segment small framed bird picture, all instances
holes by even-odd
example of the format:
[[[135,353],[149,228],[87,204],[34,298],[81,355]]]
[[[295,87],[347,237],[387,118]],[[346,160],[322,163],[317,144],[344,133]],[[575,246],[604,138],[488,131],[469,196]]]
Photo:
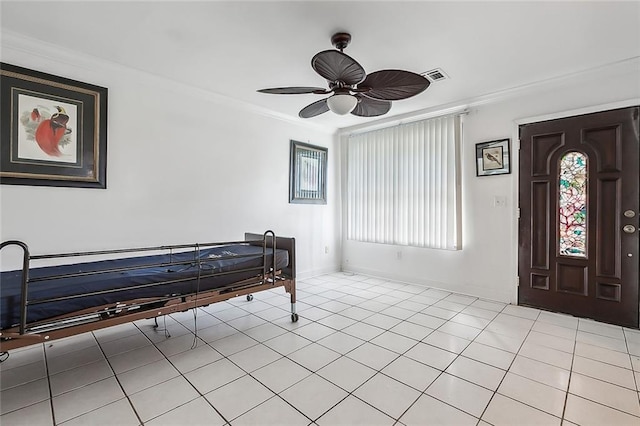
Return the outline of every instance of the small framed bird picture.
[[[510,139],[502,139],[500,140],[491,141],[476,144],[476,172],[477,176],[486,176],[504,174],[510,174]]]
[[[0,62],[0,184],[96,188],[106,188],[107,132],[107,89],[105,88]]]

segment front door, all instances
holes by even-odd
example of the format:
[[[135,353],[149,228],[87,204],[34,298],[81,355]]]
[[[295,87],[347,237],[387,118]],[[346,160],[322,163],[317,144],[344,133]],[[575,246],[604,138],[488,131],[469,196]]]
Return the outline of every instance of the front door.
[[[639,106],[523,125],[520,128],[519,199],[519,304],[526,305],[625,326],[637,328],[639,316],[638,285],[639,261]]]

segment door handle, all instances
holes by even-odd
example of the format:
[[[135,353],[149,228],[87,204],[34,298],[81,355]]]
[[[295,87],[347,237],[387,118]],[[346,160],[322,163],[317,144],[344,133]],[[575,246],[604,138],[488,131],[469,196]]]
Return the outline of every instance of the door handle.
[[[635,226],[628,224],[623,227],[623,231],[626,233],[630,234],[634,233],[636,229]]]

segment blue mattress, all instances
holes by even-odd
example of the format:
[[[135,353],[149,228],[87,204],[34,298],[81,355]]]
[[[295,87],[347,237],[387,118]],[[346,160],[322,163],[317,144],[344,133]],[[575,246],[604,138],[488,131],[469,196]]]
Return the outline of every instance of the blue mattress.
[[[33,304],[27,307],[27,324],[95,307],[142,298],[153,298],[186,295],[227,286],[235,282],[249,278],[261,273],[261,269],[208,276],[208,275],[241,270],[249,268],[261,268],[263,264],[263,250],[261,246],[238,244],[200,250],[200,279],[198,284],[198,268],[193,251],[169,255],[159,255],[119,259],[31,269],[29,273],[30,280],[38,278],[72,274],[91,271],[106,271],[117,268],[142,267],[138,269],[116,272],[111,271],[85,276],[56,279],[29,283],[28,302],[39,300],[78,295],[71,299]],[[0,329],[10,328],[18,325],[20,321],[20,301],[22,270],[0,273]],[[276,249],[276,269],[284,268],[289,264],[288,251]],[[273,249],[267,248],[267,268],[273,264]],[[88,292],[123,289],[118,291],[88,296]],[[126,289],[126,287],[148,285],[142,288]],[[182,279],[186,281],[169,283],[165,282]]]

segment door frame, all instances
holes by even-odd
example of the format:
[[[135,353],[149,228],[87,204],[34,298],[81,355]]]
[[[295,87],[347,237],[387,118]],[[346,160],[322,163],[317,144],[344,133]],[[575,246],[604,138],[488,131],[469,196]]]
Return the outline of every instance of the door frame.
[[[513,177],[512,184],[511,199],[514,200],[511,204],[512,208],[511,211],[513,219],[511,223],[511,233],[514,236],[511,243],[513,255],[511,261],[512,276],[514,277],[514,284],[510,293],[510,303],[518,306],[518,290],[519,232],[518,204],[519,196],[519,152],[520,148],[519,131],[519,126],[521,125],[576,116],[616,109],[623,108],[632,107],[640,105],[640,98],[632,98],[626,100],[561,111],[542,115],[526,117],[513,120],[512,133],[512,148],[513,154],[511,160]]]

